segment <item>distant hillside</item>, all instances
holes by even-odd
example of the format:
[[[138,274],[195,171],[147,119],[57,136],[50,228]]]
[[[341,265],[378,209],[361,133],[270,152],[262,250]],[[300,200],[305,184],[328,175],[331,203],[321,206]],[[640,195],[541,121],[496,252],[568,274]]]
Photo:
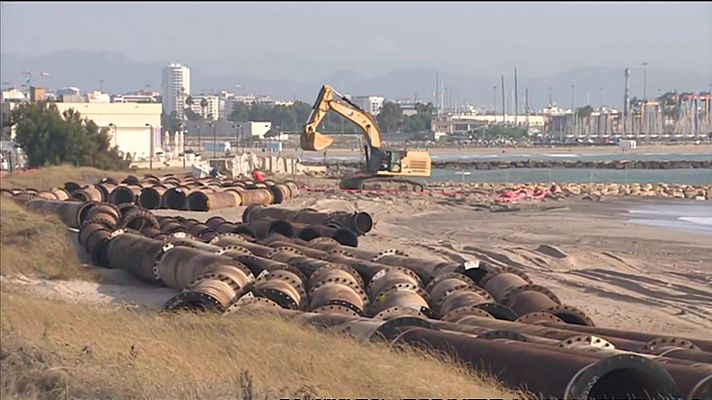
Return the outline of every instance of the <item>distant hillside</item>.
[[[276,80],[260,75],[260,71],[246,71],[235,68],[232,74],[217,76],[198,68],[191,68],[192,91],[196,93],[204,89],[222,89],[234,91],[236,84],[242,84],[247,92],[270,95],[275,98],[296,99],[312,102],[322,84],[329,83],[344,93],[359,95],[381,95],[390,98],[416,98],[434,102],[435,70],[428,68],[409,68],[384,71],[380,76],[368,77],[357,71],[335,71],[319,81]],[[46,82],[51,87],[76,86],[84,90],[98,89],[103,79],[103,89],[112,92],[122,92],[141,89],[148,85],[155,90],[160,90],[161,68],[169,63],[143,63],[117,53],[70,50],[65,50],[41,56],[23,56],[15,54],[2,54],[0,64],[2,81],[19,85],[24,82],[24,70],[32,71],[34,84],[43,84],[40,72],[52,73]],[[548,103],[550,86],[554,101],[567,108],[571,102],[571,84],[575,85],[576,106],[584,105],[588,97],[590,104],[599,105],[601,89],[603,87],[604,103],[618,108],[623,103],[623,68],[599,67],[579,68],[538,77],[528,77],[526,70],[519,67],[519,111],[524,111],[525,89],[529,89],[529,99],[531,108],[539,108]],[[471,76],[451,71],[440,71],[440,77],[444,82],[449,98],[448,103],[468,101],[477,105],[491,105],[493,101],[493,86],[497,86],[497,110],[501,111],[501,99],[500,76]],[[676,71],[667,72],[648,69],[648,97],[671,90],[709,90],[710,73]],[[642,96],[642,72],[639,67],[632,69],[630,87],[632,96]],[[513,87],[513,70],[504,71],[507,96],[510,100]]]

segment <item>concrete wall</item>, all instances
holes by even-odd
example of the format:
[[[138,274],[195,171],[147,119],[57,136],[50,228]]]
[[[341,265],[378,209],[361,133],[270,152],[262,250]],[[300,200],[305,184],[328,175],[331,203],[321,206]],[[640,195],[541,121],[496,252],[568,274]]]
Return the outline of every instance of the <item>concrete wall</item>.
[[[153,125],[155,131],[161,126],[161,120],[162,104],[116,103],[54,103],[61,114],[67,109],[73,109],[81,114],[82,118],[92,119],[99,127],[109,128],[109,124],[113,124],[117,129],[109,131],[111,146],[118,145],[120,151],[133,153],[139,158],[148,156],[150,152],[150,130],[145,124]],[[154,152],[160,150],[161,146],[160,132],[155,132]]]

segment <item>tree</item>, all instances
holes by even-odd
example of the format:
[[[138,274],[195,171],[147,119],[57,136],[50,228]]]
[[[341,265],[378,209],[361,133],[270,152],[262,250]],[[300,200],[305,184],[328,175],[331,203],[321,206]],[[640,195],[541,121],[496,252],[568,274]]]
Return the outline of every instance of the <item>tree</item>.
[[[235,122],[244,122],[248,121],[250,107],[246,104],[242,102],[238,102],[233,104],[233,109],[229,115],[228,119]]]
[[[204,118],[207,117],[207,111],[206,111],[209,104],[209,103],[206,98],[202,98],[200,105],[202,110],[202,114]]]
[[[195,113],[192,109],[188,108],[187,107],[184,111],[186,116],[188,120],[193,121],[200,121],[202,118],[200,114]]]
[[[385,133],[396,132],[402,122],[402,110],[399,105],[389,101],[385,102],[380,112],[376,118],[380,129]]]
[[[177,116],[177,112],[174,110],[167,116],[164,112],[161,116],[161,124],[164,129],[170,132],[176,133],[180,128],[180,121]]]
[[[117,147],[110,148],[110,142],[107,128],[101,129],[92,121],[87,119],[82,119],[80,114],[72,109],[65,111],[61,116],[55,104],[49,106],[44,102],[23,104],[12,111],[12,123],[16,125],[17,136],[16,141],[23,149],[27,155],[29,167],[36,167],[66,163],[85,166],[92,166],[104,169],[126,169],[129,163],[119,156]]]

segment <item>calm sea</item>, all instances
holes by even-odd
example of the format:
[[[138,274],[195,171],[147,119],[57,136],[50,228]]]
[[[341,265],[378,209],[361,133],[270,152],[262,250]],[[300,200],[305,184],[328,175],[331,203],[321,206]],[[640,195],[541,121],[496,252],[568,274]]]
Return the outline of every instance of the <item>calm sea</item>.
[[[701,234],[712,235],[712,202],[691,203],[688,201],[673,201],[669,202],[646,205],[641,205],[627,210],[627,216],[630,217],[630,222],[649,225]]]

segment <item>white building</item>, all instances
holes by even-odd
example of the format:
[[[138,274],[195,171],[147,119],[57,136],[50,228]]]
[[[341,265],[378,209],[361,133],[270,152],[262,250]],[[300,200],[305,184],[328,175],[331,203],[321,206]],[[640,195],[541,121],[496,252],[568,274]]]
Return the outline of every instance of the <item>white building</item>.
[[[21,91],[13,88],[8,90],[2,91],[2,101],[7,102],[19,102],[28,100],[28,97]]]
[[[186,98],[190,93],[190,71],[188,67],[177,64],[171,64],[163,69],[161,90],[163,109],[166,114],[176,111],[177,115],[180,120],[185,119],[184,107]]]
[[[384,97],[376,96],[352,96],[351,101],[365,111],[366,111],[375,116],[380,113],[384,103]]]
[[[447,115],[433,120],[431,130],[436,133],[455,134],[472,132],[487,126],[498,124],[515,125],[515,120],[513,115],[507,115],[504,117],[501,115],[471,115],[466,114],[462,115]],[[545,127],[546,119],[544,115],[535,115],[525,116],[519,115],[516,121],[516,125],[523,127],[528,127],[541,130]]]
[[[110,103],[111,99],[109,95],[105,93],[103,93],[99,91],[91,91],[93,92],[89,92],[84,96],[87,103]]]
[[[196,96],[191,96],[193,103],[191,107],[192,111],[200,115],[205,119],[218,120],[220,113],[220,101],[218,96],[210,95],[194,95]],[[204,98],[207,102],[207,106],[204,108],[201,104]]]
[[[81,117],[90,119],[101,128],[109,128],[110,146],[118,146],[119,150],[125,153],[129,152],[137,159],[146,158],[150,154],[151,136],[153,130],[154,154],[161,149],[161,120],[162,104],[112,103],[68,103],[60,102],[55,104],[60,114],[69,109],[73,109],[80,113]]]
[[[245,138],[255,138],[253,139],[263,138],[266,133],[270,131],[271,127],[271,122],[247,121],[249,122],[240,123],[239,128],[240,137]]]

